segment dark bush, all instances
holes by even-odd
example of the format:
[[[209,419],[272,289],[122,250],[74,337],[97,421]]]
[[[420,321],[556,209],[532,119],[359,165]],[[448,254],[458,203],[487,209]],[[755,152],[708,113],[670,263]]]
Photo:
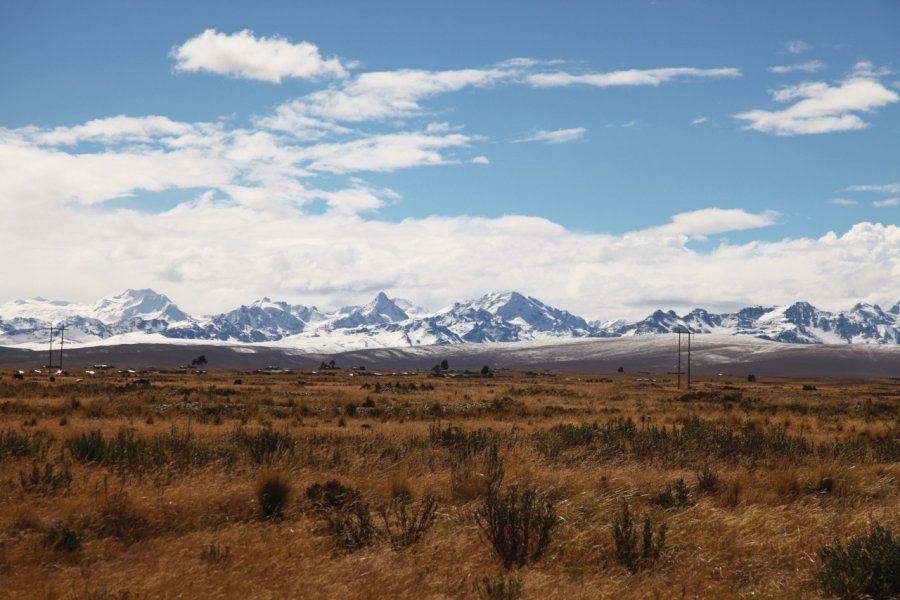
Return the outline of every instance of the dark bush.
[[[80,550],[82,543],[82,537],[81,533],[66,526],[57,526],[48,531],[43,541],[43,545],[58,552],[74,552]]]
[[[832,546],[822,545],[817,553],[824,564],[818,576],[823,592],[827,595],[847,599],[869,598],[877,600],[900,597],[900,537],[895,537],[891,531],[875,522],[868,535],[860,534],[850,539],[846,546],[837,540]]]
[[[264,470],[257,475],[256,492],[260,506],[262,518],[268,520],[280,520],[292,488],[285,474],[279,471],[269,470]]]

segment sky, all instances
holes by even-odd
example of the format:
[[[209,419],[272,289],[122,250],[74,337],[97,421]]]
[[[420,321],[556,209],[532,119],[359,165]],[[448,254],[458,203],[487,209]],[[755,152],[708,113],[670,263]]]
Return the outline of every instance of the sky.
[[[366,302],[381,290],[431,308],[497,290],[516,290],[591,319],[639,318],[658,308],[724,310],[805,300],[834,311],[864,301],[893,306],[900,294],[900,2],[553,2],[519,1],[475,2],[58,2],[5,0],[0,6],[0,244],[3,255],[0,301],[37,296],[86,302],[129,288],[154,288],[194,315],[225,311],[264,297],[326,308]]]

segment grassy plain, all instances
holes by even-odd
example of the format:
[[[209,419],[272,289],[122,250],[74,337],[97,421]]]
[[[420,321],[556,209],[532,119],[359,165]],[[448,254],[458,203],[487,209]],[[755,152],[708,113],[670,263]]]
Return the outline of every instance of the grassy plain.
[[[417,375],[335,372],[268,375],[226,371],[192,374],[99,375],[89,378],[60,377],[52,383],[34,374],[15,381],[7,370],[0,380],[0,590],[9,598],[392,598],[451,598],[488,596],[485,576],[520,585],[522,598],[819,598],[820,545],[866,532],[874,521],[900,532],[900,381],[762,379],[752,384],[738,377],[695,378],[691,391],[676,388],[673,375],[496,372],[493,377],[443,378]],[[537,560],[506,571],[479,522],[490,487],[504,493],[510,485],[535,490],[541,503],[556,512],[549,544]],[[614,541],[613,528],[624,502],[641,528],[645,514],[667,530],[663,547],[628,567]],[[371,513],[371,529],[353,543],[354,515],[341,522],[306,496],[308,487],[331,480],[360,492],[359,500]],[[420,512],[430,498],[435,498],[433,521],[422,524],[422,539],[397,543],[384,526],[402,529],[397,506]],[[269,519],[264,516],[259,488],[273,477],[290,487],[286,500]]]

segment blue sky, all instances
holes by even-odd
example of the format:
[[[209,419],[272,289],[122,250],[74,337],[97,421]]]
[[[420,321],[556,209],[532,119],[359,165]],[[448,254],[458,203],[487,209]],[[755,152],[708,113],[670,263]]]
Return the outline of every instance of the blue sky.
[[[24,258],[0,289],[5,299],[36,294],[87,301],[125,286],[157,288],[190,310],[222,310],[264,295],[329,306],[363,300],[381,288],[431,306],[498,288],[517,289],[594,318],[638,314],[649,308],[729,307],[810,299],[835,309],[860,299],[890,304],[900,299],[897,219],[900,187],[900,4],[893,2],[465,2],[193,3],[5,2],[0,11],[0,206],[6,250]],[[43,230],[27,215],[55,215]],[[69,277],[40,267],[61,260]],[[701,286],[683,284],[694,277],[709,281]]]

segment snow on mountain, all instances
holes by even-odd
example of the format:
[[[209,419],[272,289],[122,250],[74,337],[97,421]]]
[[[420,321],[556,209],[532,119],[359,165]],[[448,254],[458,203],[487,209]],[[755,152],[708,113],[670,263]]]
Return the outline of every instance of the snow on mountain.
[[[187,321],[191,318],[179,309],[169,298],[150,289],[135,290],[129,289],[117,295],[98,301],[92,308],[88,316],[106,324],[113,324],[136,319],[147,321],[162,320],[169,322]]]
[[[782,306],[753,306],[731,313],[712,313],[699,307],[685,314],[659,310],[636,322],[620,320],[588,323],[584,319],[517,292],[495,292],[430,313],[406,300],[389,298],[383,291],[365,306],[348,306],[332,312],[265,298],[225,313],[195,318],[181,311],[169,298],[152,290],[129,290],[89,305],[35,298],[0,304],[0,346],[27,345],[35,347],[46,344],[50,326],[65,322],[67,343],[88,345],[169,339],[177,342],[256,343],[323,351],[471,343],[498,343],[579,338],[638,336],[690,330],[694,333],[749,337],[795,344],[900,344],[900,301],[886,312],[877,305],[859,303],[849,310],[835,313],[821,310],[804,301]]]
[[[380,292],[371,302],[362,307],[352,308],[343,316],[332,323],[332,328],[353,328],[365,325],[382,325],[407,320],[409,317],[405,311],[394,303],[384,292]]]
[[[465,342],[505,342],[554,337],[583,337],[596,334],[595,330],[583,319],[565,311],[551,307],[534,298],[525,296],[516,292],[494,292],[468,302],[458,302],[425,320],[452,332]]]
[[[408,300],[400,298],[390,298],[391,301],[411,318],[421,317],[430,314],[428,310]]]

